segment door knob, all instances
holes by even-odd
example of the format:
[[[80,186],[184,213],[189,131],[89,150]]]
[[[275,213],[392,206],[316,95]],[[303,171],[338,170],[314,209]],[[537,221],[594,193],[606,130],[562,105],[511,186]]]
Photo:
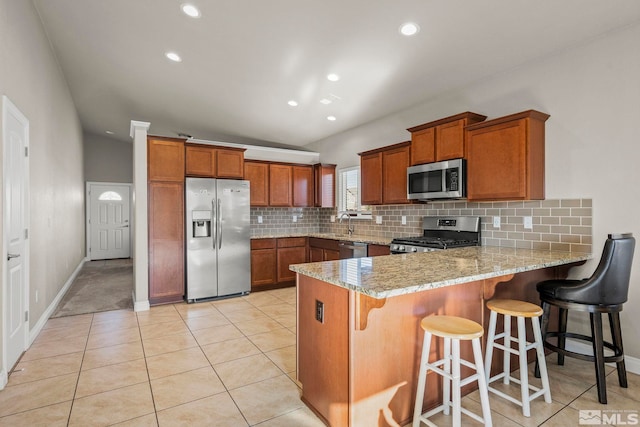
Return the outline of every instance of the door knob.
[[[7,256],[7,260],[9,260],[13,258],[16,258],[20,256],[20,254],[14,254],[8,253]]]

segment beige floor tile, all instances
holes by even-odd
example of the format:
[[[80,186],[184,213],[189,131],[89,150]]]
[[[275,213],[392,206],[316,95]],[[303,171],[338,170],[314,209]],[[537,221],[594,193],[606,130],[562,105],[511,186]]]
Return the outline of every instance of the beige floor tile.
[[[186,325],[182,319],[178,321],[172,321],[168,322],[156,323],[145,325],[140,325],[140,330],[142,337],[144,340],[166,336],[181,333],[189,333],[189,329]]]
[[[218,326],[227,325],[231,323],[223,314],[216,310],[210,314],[203,316],[186,318],[185,322],[191,331],[196,330],[208,328]]]
[[[204,302],[200,303],[186,304],[187,303],[179,304],[175,304],[174,306],[183,319],[190,319],[205,316],[220,314],[220,312],[208,302]]]
[[[87,343],[87,336],[80,336],[63,340],[47,341],[34,343],[22,357],[21,361],[27,361],[34,360],[66,354],[74,353],[84,351]]]
[[[121,320],[129,320],[133,319],[137,320],[137,316],[135,312],[129,309],[123,310],[116,310],[94,313],[93,321],[93,325],[100,323],[107,322],[111,322]]]
[[[83,352],[78,352],[31,361],[20,361],[16,368],[9,377],[8,385],[10,386],[47,378],[74,373],[79,373],[83,358]]]
[[[170,309],[165,309],[161,311],[157,311],[153,310],[157,307],[152,307],[150,311],[140,312],[137,313],[138,321],[140,325],[147,325],[155,323],[161,323],[173,321],[181,321],[182,318],[178,312],[171,306],[162,306],[157,308],[170,307]]]
[[[119,423],[113,424],[113,426],[124,427],[158,427],[157,416],[154,411],[153,415],[152,413],[141,417],[136,418]]]
[[[259,309],[254,307],[250,308],[228,312],[224,313],[225,317],[234,323],[243,322],[254,320],[265,320],[269,317]]]
[[[59,427],[66,427],[71,409],[71,399],[69,401],[23,412],[18,414],[0,418],[0,427],[36,426]]]
[[[105,426],[143,416],[154,412],[154,408],[149,383],[138,384],[77,399],[75,399],[71,413],[69,426]]]
[[[39,408],[45,406],[70,401],[73,397],[78,376],[79,375],[74,373],[30,382],[13,386],[6,386],[0,393],[0,417]]]
[[[607,391],[611,391],[633,400],[640,402],[640,375],[634,374],[627,371],[627,379],[628,387],[624,388],[620,387],[616,369],[614,370],[606,377]],[[640,409],[640,403],[638,405]]]
[[[244,300],[257,307],[267,305],[271,305],[280,303],[281,301],[280,299],[268,293],[264,292],[259,292],[255,293],[252,293],[245,297]]]
[[[90,335],[87,344],[87,349],[92,349],[111,346],[133,342],[138,342],[141,340],[139,328],[130,328],[128,329],[123,329],[100,333]]]
[[[109,365],[143,358],[144,356],[141,340],[136,342],[134,342],[99,348],[86,351],[84,357],[82,364],[82,370],[91,369]]]
[[[556,402],[566,405],[590,388],[593,384],[565,374],[561,374],[557,372],[549,373],[549,379],[551,390],[552,399]],[[534,373],[534,368],[535,364],[531,363],[528,367],[528,371],[529,375],[528,379],[530,384],[539,388],[542,386],[541,379],[535,378]],[[511,384],[507,387],[511,390],[511,394],[518,398],[519,394],[519,384]],[[503,388],[502,379],[492,383],[492,386],[504,392]],[[519,378],[519,370],[512,372],[512,374],[515,378]],[[543,400],[543,397],[538,398]]]
[[[491,411],[492,425],[495,427],[518,427],[521,425],[517,419],[511,419],[493,410],[491,406]],[[437,413],[428,419],[438,426],[447,427],[452,427],[452,418],[451,414],[445,415],[442,413]],[[462,407],[482,417],[482,408],[480,403],[468,398],[462,398]],[[462,414],[461,419],[462,426],[483,426],[483,424],[464,414]]]
[[[560,411],[547,420],[541,425],[545,427],[558,427],[577,426],[580,424],[579,411],[574,409],[570,407],[566,407]]]
[[[289,304],[284,303],[280,303],[280,304],[264,306],[260,307],[260,310],[266,314],[271,317],[287,315],[295,314],[296,310],[295,308]]]
[[[147,367],[149,374],[151,380],[200,368],[210,366],[208,361],[201,349],[197,347],[150,357],[147,358]]]
[[[228,394],[226,392],[178,406],[158,412],[159,427],[183,427],[201,426],[224,427],[236,427],[247,426],[246,421]]]
[[[250,309],[254,308],[254,306],[245,301],[241,298],[230,298],[232,299],[227,299],[211,302],[212,305],[221,312],[226,315],[226,314],[234,311]]]
[[[90,334],[96,334],[109,332],[123,329],[138,328],[138,322],[137,317],[133,316],[128,318],[119,318],[101,321],[102,322],[95,322],[92,324]]]
[[[578,398],[570,403],[569,406],[578,410],[585,410],[602,409],[618,411],[629,410],[639,410],[640,406],[637,399],[632,399],[621,394],[620,394],[611,387],[607,386],[607,402],[606,406],[599,403],[597,393],[597,387],[593,386]]]
[[[300,408],[304,405],[300,399],[300,392],[296,385],[285,375],[276,377],[232,390],[229,393],[251,426],[259,423],[285,414]]]
[[[199,346],[190,331],[151,339],[143,339],[144,352],[147,358],[148,357]]]
[[[151,381],[151,385],[155,406],[157,411],[163,410],[172,407],[227,391],[211,366],[190,371],[165,377]]]
[[[249,338],[261,351],[266,352],[280,348],[291,346],[296,344],[296,336],[292,332],[285,328],[275,330],[250,336]]]
[[[44,329],[63,327],[67,326],[80,324],[85,323],[91,324],[93,318],[93,314],[82,314],[84,315],[71,316],[48,319],[43,328]]]
[[[285,347],[273,350],[264,354],[271,360],[285,373],[291,372],[296,370],[296,345]]]
[[[565,365],[557,365],[557,354],[553,353],[546,357],[546,363],[550,378],[557,372],[566,376],[570,376],[580,381],[595,384],[596,382],[595,369],[594,364],[590,362],[568,357],[565,357]],[[609,366],[605,366],[605,372],[610,373],[614,368]]]
[[[288,328],[293,327],[295,327],[297,322],[296,313],[288,313],[290,314],[286,314],[271,316],[272,319],[278,322],[284,326]]]
[[[246,337],[239,338],[210,344],[201,347],[211,364],[216,364],[233,360],[261,353],[261,351],[250,341]]]
[[[78,323],[80,324],[71,325],[63,327],[44,329],[39,333],[35,342],[39,343],[47,341],[65,339],[73,337],[88,337],[91,324],[89,323]]]
[[[146,364],[144,358],[135,360],[82,371],[77,385],[75,398],[79,398],[104,392],[145,382],[149,380],[146,370]]]
[[[273,320],[266,316],[262,318],[257,320],[244,321],[235,323],[235,326],[242,331],[243,334],[247,336],[270,331],[282,328],[284,326],[274,320]]]
[[[215,370],[226,387],[230,390],[267,379],[283,375],[282,371],[263,354],[256,355],[214,365]]]
[[[282,300],[291,298],[296,296],[296,288],[295,286],[293,287],[284,288],[273,290],[274,291],[269,291],[270,295],[274,296]]]
[[[242,332],[231,324],[225,325],[191,331],[200,346],[203,346],[208,344],[230,340],[239,338],[243,336]]]
[[[309,409],[304,407],[258,424],[255,426],[264,427],[325,427],[324,423]]]

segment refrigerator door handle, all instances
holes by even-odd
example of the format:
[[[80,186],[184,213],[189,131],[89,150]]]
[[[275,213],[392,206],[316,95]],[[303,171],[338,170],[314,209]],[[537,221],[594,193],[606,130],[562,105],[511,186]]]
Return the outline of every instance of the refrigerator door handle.
[[[217,235],[218,241],[218,248],[220,249],[222,245],[222,212],[221,199],[216,200],[218,204],[217,219],[218,231]]]
[[[213,231],[212,248],[214,251],[216,250],[217,240],[218,227],[217,226],[218,219],[216,207],[216,202],[214,198],[211,202],[212,211],[213,219]]]

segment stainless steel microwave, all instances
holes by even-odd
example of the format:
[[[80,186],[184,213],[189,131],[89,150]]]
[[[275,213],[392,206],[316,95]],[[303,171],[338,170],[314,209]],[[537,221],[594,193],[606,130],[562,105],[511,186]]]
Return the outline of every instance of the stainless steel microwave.
[[[407,181],[408,199],[422,200],[445,199],[457,199],[466,197],[466,162],[464,158],[456,159],[413,166],[407,168]]]

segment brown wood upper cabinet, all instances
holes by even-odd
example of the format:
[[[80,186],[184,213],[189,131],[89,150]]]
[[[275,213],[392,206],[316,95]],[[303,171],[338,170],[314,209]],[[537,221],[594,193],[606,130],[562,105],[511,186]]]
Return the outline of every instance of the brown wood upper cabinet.
[[[313,166],[309,165],[294,165],[292,168],[292,174],[293,184],[292,193],[293,207],[310,207],[314,206],[314,175]]]
[[[365,205],[409,203],[407,197],[407,168],[410,164],[410,141],[405,142],[378,149],[360,153],[361,159],[361,203]]]
[[[468,200],[542,200],[545,195],[544,177],[545,151],[545,122],[550,115],[533,110],[523,112],[472,125],[467,127],[467,188]]]
[[[314,207],[335,207],[335,196],[336,174],[336,165],[330,164],[320,164],[322,163],[313,165],[315,185],[314,186]]]
[[[264,207],[269,206],[269,163],[256,161],[244,161],[244,179],[250,181],[250,205],[253,207]]]
[[[183,182],[185,175],[185,156],[184,139],[178,139],[162,137],[149,136],[147,141],[148,181],[178,182]]]
[[[466,112],[438,120],[407,129],[412,134],[411,139],[411,165],[415,165],[439,161],[466,157],[465,127],[475,123],[481,122],[486,119],[486,116],[470,112]]]
[[[244,174],[244,149],[223,148],[199,144],[186,144],[186,176],[221,178],[242,179]]]
[[[292,206],[292,190],[293,174],[291,165],[271,163],[273,164],[269,164],[269,206],[275,206],[288,207]]]

